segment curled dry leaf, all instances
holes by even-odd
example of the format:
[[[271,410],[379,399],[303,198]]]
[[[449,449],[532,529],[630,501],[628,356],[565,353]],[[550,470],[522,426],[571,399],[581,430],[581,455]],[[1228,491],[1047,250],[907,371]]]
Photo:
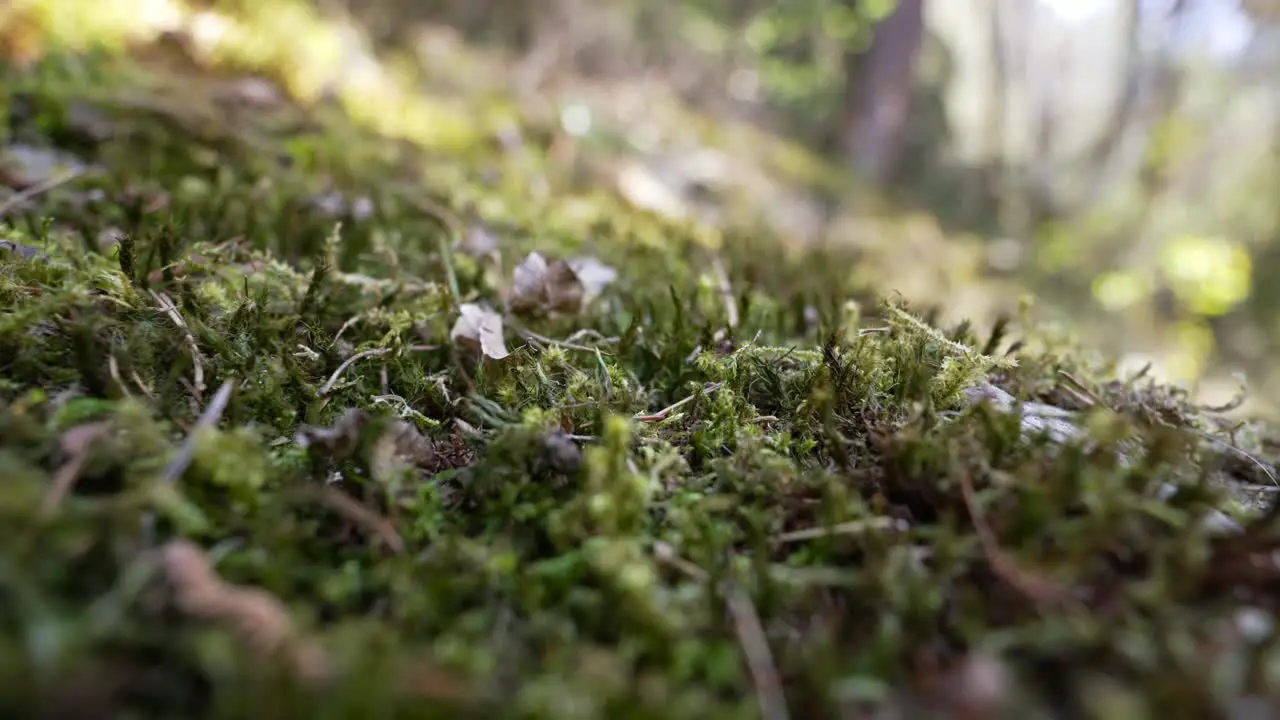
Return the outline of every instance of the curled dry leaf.
[[[375,419],[371,413],[359,408],[349,408],[329,427],[303,425],[295,435],[295,442],[301,448],[310,449],[334,459],[345,459],[355,454],[365,440],[365,431]],[[379,435],[374,441],[375,454],[382,453],[399,459],[419,468],[434,469],[438,455],[434,443],[409,422],[399,419],[393,419],[381,427]]]
[[[333,458],[342,459],[352,456],[360,445],[361,433],[371,419],[371,415],[366,411],[356,408],[349,408],[330,427],[304,426],[295,434],[295,441],[299,447],[306,449],[314,448],[318,451]]]
[[[439,453],[434,443],[426,437],[411,423],[404,420],[396,419],[389,423],[380,440],[398,456],[403,458],[418,467],[428,468],[434,466],[438,459]]]
[[[510,354],[505,346],[503,338],[503,324],[502,317],[492,310],[473,303],[465,303],[460,306],[460,315],[450,333],[451,340],[468,345],[480,351],[484,356],[497,360],[503,359]]]
[[[513,280],[508,299],[512,311],[518,314],[559,313],[569,314],[578,312],[586,301],[595,294],[608,282],[612,280],[612,269],[590,258],[580,258],[573,261],[557,260],[550,263],[539,253],[532,252],[513,270]]]
[[[498,238],[481,226],[470,226],[460,242],[460,250],[473,257],[482,257],[490,254],[498,250],[499,244]]]
[[[385,426],[372,446],[368,458],[371,473],[377,481],[393,485],[394,479],[404,468],[410,468],[425,472],[434,472],[438,465],[438,453],[433,442],[421,434],[413,424],[401,419],[393,419]]]
[[[584,288],[584,304],[598,296],[608,284],[612,283],[617,277],[617,271],[595,258],[587,256],[583,256],[569,260],[570,266]]]

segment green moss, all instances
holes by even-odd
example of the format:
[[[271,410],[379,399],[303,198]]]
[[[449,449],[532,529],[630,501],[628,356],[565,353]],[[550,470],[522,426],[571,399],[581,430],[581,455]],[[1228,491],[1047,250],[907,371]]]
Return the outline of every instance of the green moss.
[[[1116,703],[1193,716],[1225,712],[1247,695],[1271,697],[1272,631],[1249,638],[1231,629],[1240,612],[1267,612],[1277,529],[1269,512],[1251,518],[1244,534],[1212,537],[1199,519],[1241,497],[1230,484],[1269,482],[1250,456],[1275,452],[1262,425],[1230,437],[1219,418],[1170,388],[1127,379],[1024,326],[1016,349],[1002,320],[985,338],[850,284],[857,258],[834,251],[794,252],[767,236],[720,233],[639,214],[608,195],[529,194],[525,180],[549,169],[511,162],[484,144],[449,153],[391,142],[326,106],[286,105],[249,113],[174,95],[206,77],[181,64],[52,53],[30,68],[4,67],[10,144],[64,150],[93,169],[7,208],[0,224],[0,509],[9,539],[0,551],[0,704],[22,716],[61,716],[73,705],[144,716],[429,716],[465,711],[481,717],[754,717],[781,692],[794,717],[829,717],[862,709],[998,705],[1016,717],[1059,708],[1097,716]],[[534,248],[552,261],[589,254],[619,274],[574,312],[508,314],[513,269]],[[966,401],[988,382],[1028,401],[1084,410],[1080,438],[1058,443],[990,403]],[[461,305],[492,308],[510,355],[457,336]],[[177,562],[180,538],[203,548],[222,581]],[[992,698],[977,697],[978,671],[998,679]],[[476,233],[494,237],[494,252],[475,251]],[[337,669],[319,678],[316,651]],[[90,134],[84,117],[112,129]]]

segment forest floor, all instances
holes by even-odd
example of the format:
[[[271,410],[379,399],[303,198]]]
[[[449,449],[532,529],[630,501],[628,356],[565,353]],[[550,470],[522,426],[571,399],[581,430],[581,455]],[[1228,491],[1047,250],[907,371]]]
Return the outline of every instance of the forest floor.
[[[853,251],[797,246],[767,228],[732,228],[638,209],[615,189],[550,173],[557,146],[545,127],[492,97],[474,108],[375,88],[361,102],[286,70],[280,57],[201,57],[174,39],[119,49],[14,51],[46,18],[18,33],[10,26],[0,85],[8,122],[1,141],[0,302],[0,516],[8,527],[0,555],[0,705],[17,717],[505,717],[552,718],[1021,717],[1206,717],[1280,709],[1274,615],[1280,512],[1272,509],[1274,429],[1238,421],[1142,375],[1122,376],[1095,354],[1010,316],[955,324],[868,285]]]

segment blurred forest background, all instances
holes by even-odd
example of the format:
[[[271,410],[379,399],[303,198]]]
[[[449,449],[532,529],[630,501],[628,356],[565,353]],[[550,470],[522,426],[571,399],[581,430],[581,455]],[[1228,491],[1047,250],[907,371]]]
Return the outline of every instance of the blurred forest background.
[[[1062,325],[1089,346],[1123,358],[1121,372],[1151,364],[1162,378],[1196,384],[1210,402],[1230,398],[1246,373],[1251,391],[1250,410],[1274,413],[1280,406],[1280,284],[1270,279],[1280,271],[1280,0],[409,0],[315,0],[308,9],[350,21],[336,63],[347,76],[375,75],[393,54],[431,94],[492,98],[521,118],[493,134],[499,143],[522,146],[563,171],[548,183],[607,186],[652,210],[747,232],[764,227],[798,245],[835,242],[858,248],[866,279],[882,290],[943,307],[948,317],[988,320],[1033,295],[1036,321]],[[265,18],[280,42],[292,33],[296,1],[205,0],[204,5]],[[163,5],[162,0],[135,0],[138,14]]]
[[[332,8],[355,16],[375,46],[410,47],[426,66],[449,61],[442,48],[456,42],[491,48],[509,60],[499,81],[527,102],[550,103],[579,153],[613,158],[603,170],[633,200],[659,210],[734,224],[767,223],[799,243],[845,242],[865,249],[867,277],[914,300],[940,303],[956,317],[1008,310],[1026,290],[1037,298],[1038,318],[1063,323],[1092,346],[1122,356],[1129,371],[1151,362],[1165,378],[1195,383],[1216,400],[1235,392],[1233,373],[1247,372],[1256,408],[1272,411],[1280,333],[1280,242],[1280,1],[1266,0],[532,0],[518,3],[478,0],[331,0]],[[824,159],[823,167],[780,159],[775,147],[729,129],[741,123],[781,136]]]

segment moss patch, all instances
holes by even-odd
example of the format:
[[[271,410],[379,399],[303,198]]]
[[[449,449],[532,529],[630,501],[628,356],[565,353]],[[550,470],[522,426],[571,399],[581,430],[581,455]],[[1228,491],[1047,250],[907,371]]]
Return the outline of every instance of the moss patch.
[[[853,285],[854,256],[785,249],[769,236],[726,235],[634,212],[606,193],[539,192],[544,166],[483,142],[449,153],[379,138],[325,102],[247,104],[245,87],[166,58],[47,53],[31,67],[5,67],[5,182],[20,192],[0,200],[0,507],[8,540],[0,551],[0,702],[21,717],[68,717],[73,710],[149,716],[419,717],[450,712],[486,717],[856,717],[883,712],[979,716],[1217,715],[1275,694],[1272,608],[1280,532],[1272,510],[1247,514],[1241,484],[1268,484],[1266,427],[1232,427],[1172,389],[1112,375],[1107,366],[1027,328],[936,328],[929,314]],[[1071,412],[1067,438],[973,394],[983,386]],[[1216,535],[1201,520],[1226,507],[1245,528]]]

